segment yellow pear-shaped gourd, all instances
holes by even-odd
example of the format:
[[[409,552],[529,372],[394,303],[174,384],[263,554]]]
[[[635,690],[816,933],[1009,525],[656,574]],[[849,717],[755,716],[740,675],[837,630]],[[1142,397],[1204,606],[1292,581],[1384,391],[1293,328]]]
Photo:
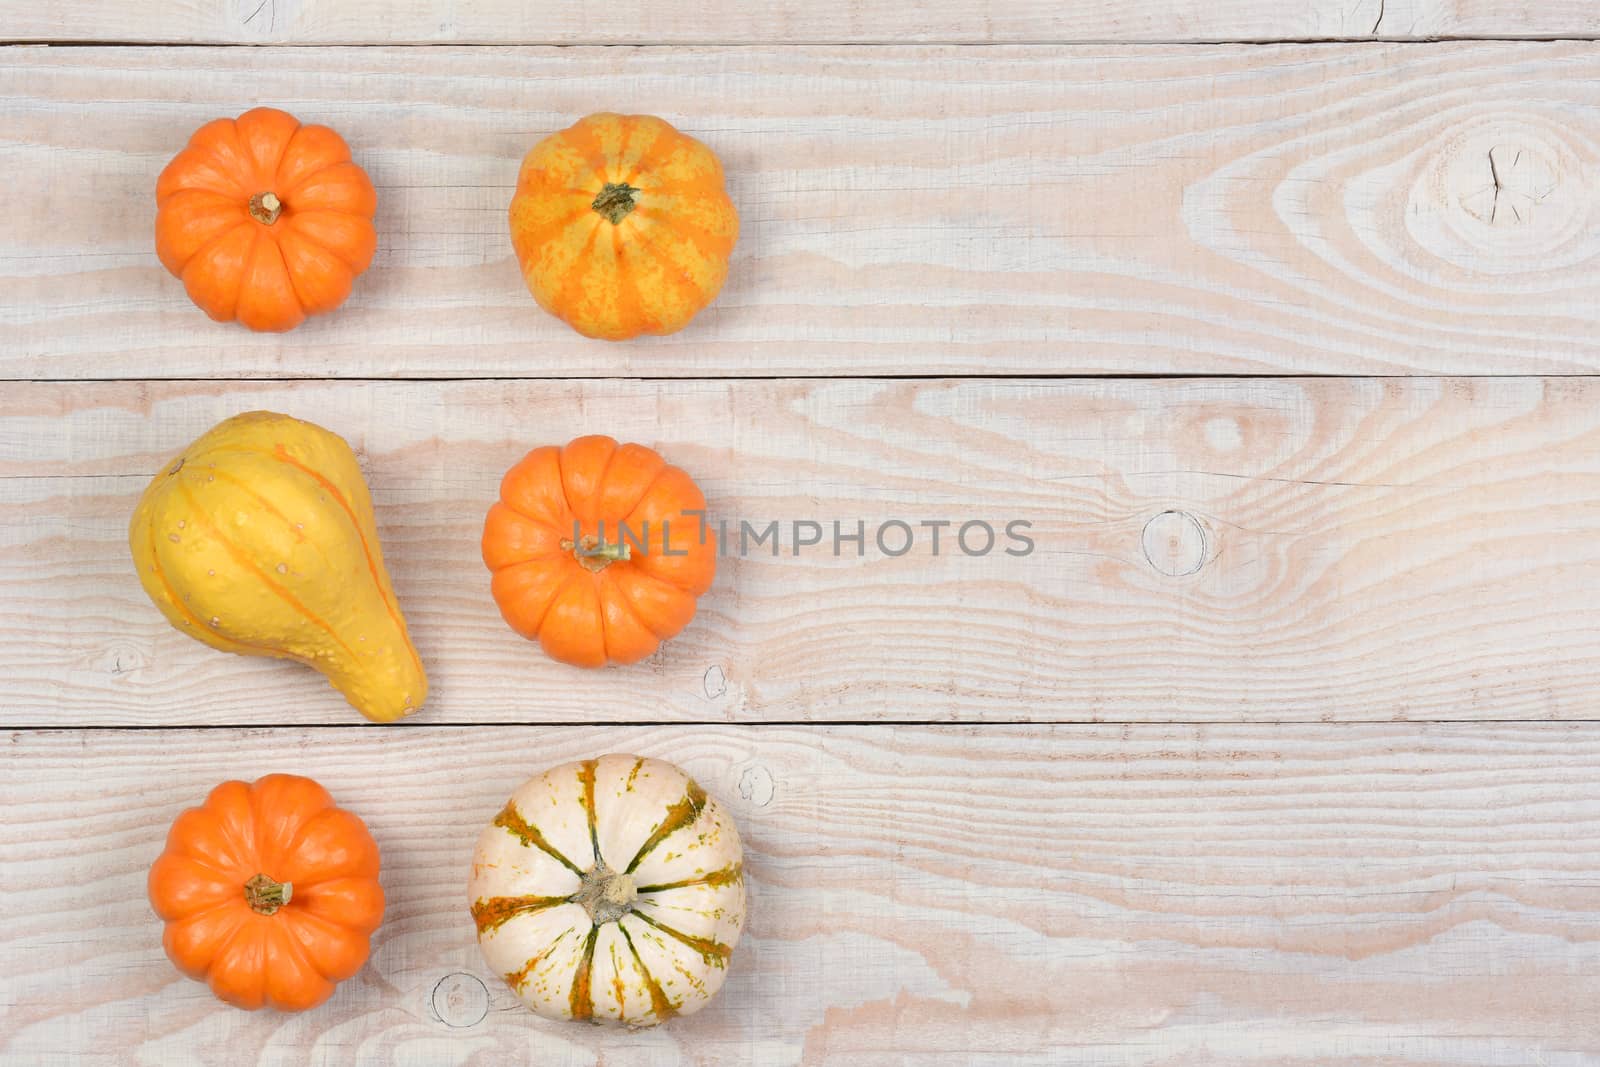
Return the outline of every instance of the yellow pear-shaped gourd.
[[[351,448],[341,437],[311,423],[269,412],[252,412],[225,420],[195,441],[153,478],[136,508],[130,526],[130,545],[143,588],[175,628],[217,649],[240,654],[293,659],[316,668],[362,715],[386,723],[420,708],[428,693],[426,676],[397,605],[379,547],[370,496]]]

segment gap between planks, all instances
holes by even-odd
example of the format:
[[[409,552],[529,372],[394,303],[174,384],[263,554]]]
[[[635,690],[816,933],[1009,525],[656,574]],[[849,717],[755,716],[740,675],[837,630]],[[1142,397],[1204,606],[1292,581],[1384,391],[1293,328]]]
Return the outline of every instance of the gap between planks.
[[[1596,372],[1533,374],[1522,372],[1449,374],[1396,372],[1367,374],[1303,372],[1259,373],[1201,372],[1187,373],[1128,373],[1124,372],[1047,374],[1034,372],[899,374],[830,372],[813,374],[735,374],[727,376],[680,377],[653,375],[589,375],[581,377],[495,375],[479,376],[409,375],[347,377],[306,375],[277,377],[259,376],[150,376],[138,379],[114,378],[32,378],[4,380],[7,385],[57,386],[170,384],[287,385],[297,384],[462,383],[527,383],[572,384],[623,382],[657,384],[702,385],[717,383],[802,381],[807,382],[1012,382],[1017,383],[1238,381],[1365,380],[1473,381],[1490,380],[1600,379]]]
[[[505,40],[396,41],[386,42],[292,41],[262,43],[225,41],[146,40],[74,40],[22,39],[0,40],[0,48],[158,48],[193,49],[251,48],[391,49],[502,48],[726,49],[760,47],[773,50],[812,48],[906,48],[925,47],[991,49],[1026,47],[1030,48],[1183,47],[1191,48],[1344,45],[1438,45],[1464,43],[1590,43],[1600,40],[1600,33],[1512,34],[1474,34],[1308,36],[1213,38],[1078,38],[989,41],[956,38],[903,40],[887,39],[832,40],[824,38],[758,42],[733,39],[623,41]]]
[[[1140,729],[1218,727],[1218,720],[1180,719],[1155,721],[1130,719],[987,719],[971,722],[947,718],[940,719],[783,720],[779,719],[731,723],[726,720],[556,720],[527,723],[508,721],[480,721],[423,722],[402,720],[384,724],[353,722],[335,723],[260,722],[97,725],[0,723],[0,732],[31,733],[92,732],[106,734],[160,731],[297,730],[397,729],[444,730],[473,729],[534,729],[720,728],[844,730],[866,728],[933,728],[940,729],[1035,728],[1091,730],[1118,727]],[[1273,728],[1398,726],[1422,729],[1445,726],[1479,727],[1553,725],[1554,720],[1531,718],[1438,719],[1372,719],[1269,719],[1256,725]],[[1571,718],[1558,720],[1561,725],[1577,727],[1600,725],[1600,718]]]

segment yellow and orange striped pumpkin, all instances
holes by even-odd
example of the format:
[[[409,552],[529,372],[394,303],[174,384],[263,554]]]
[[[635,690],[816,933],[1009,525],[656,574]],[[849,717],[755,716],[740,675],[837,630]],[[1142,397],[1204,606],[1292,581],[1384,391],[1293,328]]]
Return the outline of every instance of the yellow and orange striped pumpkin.
[[[718,294],[726,278],[729,257],[738,235],[738,215],[724,187],[723,169],[717,157],[705,146],[657,117],[594,114],[538,143],[525,157],[510,209],[510,234],[527,286],[540,305],[586,336],[614,340],[679,331]]]
[[[616,754],[555,767],[523,784],[479,838],[469,884],[470,909],[485,959],[531,1009],[547,1017],[648,1027],[702,1009],[720,989],[745,920],[746,901],[741,843],[727,812],[679,768],[658,760]]]
[[[252,412],[227,419],[196,440],[157,474],[146,489],[130,522],[130,546],[143,589],[176,629],[212,647],[237,654],[295,659],[320,671],[364,716],[388,722],[417,710],[427,697],[427,678],[396,601],[379,544],[370,497],[353,451],[341,437],[313,424],[271,412]]]

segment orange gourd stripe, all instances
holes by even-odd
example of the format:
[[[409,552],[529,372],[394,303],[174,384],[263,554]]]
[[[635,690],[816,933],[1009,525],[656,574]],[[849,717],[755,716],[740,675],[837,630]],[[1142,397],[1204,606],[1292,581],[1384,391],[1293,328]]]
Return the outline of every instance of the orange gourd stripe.
[[[585,284],[584,270],[574,269],[568,274],[561,287],[552,300],[552,304],[558,307],[569,303],[571,296]],[[597,217],[577,259],[581,261],[591,255],[603,221]]]
[[[682,145],[691,145],[697,143],[686,137],[674,136],[674,130],[657,128],[657,138],[635,162],[634,166],[623,179],[626,184],[634,185],[640,175],[652,172],[665,156]],[[651,188],[641,187],[641,191],[652,192]],[[642,124],[633,127],[636,131]]]
[[[575,865],[550,843],[537,828],[526,821],[516,809],[514,802],[509,802],[494,821],[494,825],[503,828],[516,837],[527,847],[535,848],[545,853],[582,878],[585,872]]]
[[[628,257],[620,226],[611,226],[611,232],[614,258],[618,268],[616,279],[619,305],[624,308],[631,309],[637,317],[635,321],[648,333],[659,329],[659,322],[644,315],[643,300],[634,271],[628,268],[624,261]]]
[[[580,193],[585,197],[585,202],[581,207],[574,209],[570,215],[546,224],[539,229],[523,235],[522,240],[531,247],[551,240],[558,234],[593,212],[589,202],[592,198],[592,193],[580,190],[571,190],[571,192]]]
[[[198,505],[188,488],[180,484],[179,489],[192,510],[195,521],[209,531],[235,562],[260,580],[267,589],[314,625],[322,630],[353,659],[357,658],[355,653],[328,623],[309,609],[284,587],[258,568],[248,555],[222,533]]]
[[[595,787],[597,760],[589,759],[581,762],[578,771],[578,778],[583,787],[583,804],[585,808],[589,833],[596,865],[603,865],[603,860],[598,840],[596,803],[595,798]]]
[[[592,966],[600,927],[595,926],[590,929],[574,979],[570,997],[570,1015],[575,1020],[587,1020],[593,1018],[592,975]]]
[[[676,1014],[676,1007],[668,998],[664,990],[647,968],[626,927],[619,923],[618,928],[634,957],[638,970],[644,981],[652,1003],[652,1009],[658,1021],[665,1021]]]
[[[738,883],[743,877],[742,862],[729,867],[720,869],[703,875],[674,882],[638,887],[635,891],[640,894],[649,894],[702,885],[713,887],[722,887]]]
[[[670,224],[673,229],[687,231],[680,236],[687,236],[698,252],[708,260],[714,260],[725,257],[730,253],[733,245],[727,237],[715,234],[703,227],[687,220],[674,217]],[[666,220],[656,212],[642,206],[635,209],[635,213],[658,224],[667,225]],[[646,240],[642,235],[646,231],[641,227],[641,239]],[[665,263],[671,262],[663,257]]]
[[[711,938],[689,935],[664,924],[641,911],[633,911],[633,915],[645,923],[670,936],[699,953],[707,964],[722,966],[731,956],[732,948]]]
[[[504,976],[506,982],[516,991],[520,994],[528,978],[535,967],[549,957],[556,947],[572,930],[569,928],[556,937],[543,951],[528,959],[521,968]]]
[[[707,794],[691,779],[685,796],[669,808],[661,823],[641,847],[624,872],[633,873],[642,860],[667,837],[698,819],[707,802]]]
[[[626,984],[623,979],[623,972],[622,961],[619,956],[617,940],[613,939],[609,946],[612,968],[612,992],[618,1009],[617,1013],[619,1021],[626,1021]]]
[[[526,896],[482,898],[472,904],[471,913],[480,934],[495,930],[509,920],[520,915],[548,909],[569,902],[567,897]]]
[[[606,155],[592,124],[586,121],[582,121],[561,132],[562,139],[568,143],[586,159],[592,169],[606,182],[612,181],[611,159]]]
[[[649,250],[660,263],[663,277],[674,283],[692,300],[698,300],[704,295],[702,290],[689,275],[676,266],[672,260],[661,251],[661,246],[649,236],[650,227],[638,227],[635,232],[636,239]],[[647,212],[644,217],[654,220],[658,218]]]
[[[220,468],[216,468],[211,471],[211,475],[233,486],[253,499],[262,509],[283,522],[297,542],[304,543],[308,540],[303,533],[295,528],[290,519],[268,500],[245,482]],[[326,562],[326,555],[319,544],[313,542],[313,546]]]
[[[274,458],[299,470],[313,478],[318,485],[330,493],[335,501],[345,513],[356,533],[372,577],[387,612],[401,634],[407,634],[408,630],[382,579],[371,549],[360,523],[341,490],[333,483],[318,471],[303,464],[290,455],[283,445],[278,444],[270,454]],[[423,669],[418,655],[409,642],[404,642],[415,667],[420,673]]]
[[[203,630],[206,625],[181,599],[166,577],[160,566],[154,527],[147,527],[150,545],[151,562],[155,574],[169,602],[197,629]],[[275,658],[284,658],[281,650],[247,642],[212,629],[208,631],[220,639],[243,648],[253,649],[261,654]]]

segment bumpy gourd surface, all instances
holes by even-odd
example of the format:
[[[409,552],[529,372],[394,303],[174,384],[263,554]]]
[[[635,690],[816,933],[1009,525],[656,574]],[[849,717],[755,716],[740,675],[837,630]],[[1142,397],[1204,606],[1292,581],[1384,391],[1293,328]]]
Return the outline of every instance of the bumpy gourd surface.
[[[587,336],[614,339],[678,331],[716,296],[726,279],[729,258],[738,234],[738,216],[726,192],[721,164],[709,149],[656,117],[595,114],[537,144],[525,157],[510,210],[510,234],[528,287],[540,305]]]
[[[294,659],[318,669],[364,716],[389,722],[420,707],[427,697],[427,679],[400,614],[384,564],[368,493],[353,452],[342,438],[310,423],[273,413],[255,412],[228,419],[197,440],[150,482],[130,522],[130,545],[143,588],[175,628],[215,648],[240,654]]]
[[[532,1010],[547,1017],[644,1026],[700,1010],[719,991],[746,916],[741,844],[728,814],[681,770],[665,762],[625,755],[610,755],[554,768],[524,784],[478,840],[469,887],[471,910],[485,958]]]

